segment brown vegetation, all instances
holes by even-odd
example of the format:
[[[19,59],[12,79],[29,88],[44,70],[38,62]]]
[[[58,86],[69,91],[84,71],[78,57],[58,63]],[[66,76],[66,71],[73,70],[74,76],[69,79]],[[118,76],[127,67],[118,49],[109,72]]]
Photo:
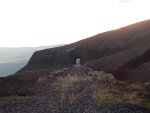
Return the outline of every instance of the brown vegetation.
[[[82,113],[80,112],[89,113],[99,113],[100,110],[103,113],[107,112],[116,113],[127,113],[128,111],[132,112],[139,111],[142,113],[149,113],[149,111],[145,108],[149,108],[149,99],[150,93],[146,86],[142,83],[129,84],[128,82],[120,81],[116,80],[112,74],[107,73],[103,71],[95,71],[89,68],[81,67],[69,67],[71,68],[66,68],[55,70],[44,70],[48,73],[44,73],[42,76],[42,70],[34,73],[33,72],[27,73],[23,76],[19,75],[14,75],[13,77],[4,79],[7,85],[10,79],[18,80],[16,79],[23,80],[26,76],[26,83],[20,82],[17,83],[17,85],[21,86],[16,88],[15,84],[11,83],[9,87],[5,87],[9,92],[9,96],[5,97],[0,97],[0,111],[3,110],[3,113],[11,112],[12,113],[20,112],[35,113],[47,113],[51,112],[60,113]],[[8,92],[0,87],[0,91],[7,94]],[[30,84],[29,87],[27,84]]]

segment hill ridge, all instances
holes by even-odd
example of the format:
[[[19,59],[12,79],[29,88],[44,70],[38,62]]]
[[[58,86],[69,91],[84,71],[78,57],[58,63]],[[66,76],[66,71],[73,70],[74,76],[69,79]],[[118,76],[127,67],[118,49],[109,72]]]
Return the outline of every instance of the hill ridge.
[[[147,50],[150,48],[150,30],[149,32],[150,26],[150,20],[146,20],[146,21],[139,22],[122,28],[102,33],[96,35],[80,41],[63,46],[50,49],[47,49],[35,52],[26,66],[17,73],[21,73],[26,71],[30,71],[47,68],[61,67],[70,66],[74,65],[75,63],[76,58],[79,57],[82,61],[82,65],[90,66],[94,69],[112,71],[120,71],[125,70],[130,73],[131,69],[130,70],[127,64],[133,63],[131,62],[135,61],[133,69],[149,61],[149,59],[148,58],[145,62],[144,58],[145,59],[147,55],[147,54],[143,52]],[[150,81],[150,78],[147,72],[147,75],[143,75],[148,77],[147,81]],[[143,57],[139,57],[142,59],[137,61],[136,58],[143,55]],[[98,61],[98,65],[96,68],[96,63],[94,63],[94,61]],[[117,61],[115,66],[115,62],[112,60]],[[109,67],[110,68],[105,68],[105,66]],[[116,70],[111,70],[114,68]],[[125,75],[123,76],[127,76],[129,75]],[[144,79],[141,81],[145,81]],[[133,80],[134,82],[134,77]]]

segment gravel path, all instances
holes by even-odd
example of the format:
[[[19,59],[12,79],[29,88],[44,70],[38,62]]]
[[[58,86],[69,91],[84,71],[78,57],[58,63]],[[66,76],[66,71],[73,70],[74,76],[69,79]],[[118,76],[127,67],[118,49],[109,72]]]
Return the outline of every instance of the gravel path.
[[[57,78],[53,78],[53,80],[49,79],[48,80],[33,87],[34,91],[35,90],[37,89],[39,93],[37,95],[31,96],[25,96],[17,97],[17,96],[13,98],[11,97],[1,97],[0,100],[0,113],[150,113],[150,111],[142,107],[135,105],[131,104],[115,103],[103,103],[97,104],[93,98],[91,88],[87,85],[92,85],[93,83],[87,82],[81,82],[77,84],[73,84],[73,85],[68,87],[64,90],[63,88],[63,91],[52,85],[55,79]],[[74,74],[79,75],[83,75],[88,74],[89,69],[79,69],[73,68],[75,69],[66,69],[62,71],[56,72],[56,77],[64,76],[69,73],[69,74],[74,75]],[[108,83],[104,81],[94,81],[94,84],[97,87],[104,89],[109,87]],[[70,95],[78,95],[75,100],[71,103],[68,102],[70,102],[69,97],[70,99]],[[62,98],[64,93],[66,95],[63,97],[67,100],[65,101],[64,102]],[[71,96],[74,97],[76,96]]]

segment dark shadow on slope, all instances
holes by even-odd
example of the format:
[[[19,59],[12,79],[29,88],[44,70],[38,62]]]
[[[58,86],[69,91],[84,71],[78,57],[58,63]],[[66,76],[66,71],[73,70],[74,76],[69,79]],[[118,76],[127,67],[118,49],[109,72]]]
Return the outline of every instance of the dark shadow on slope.
[[[141,65],[150,60],[150,49],[148,50],[143,54],[139,56],[138,56],[135,58],[126,63],[119,68],[120,69],[133,69]]]

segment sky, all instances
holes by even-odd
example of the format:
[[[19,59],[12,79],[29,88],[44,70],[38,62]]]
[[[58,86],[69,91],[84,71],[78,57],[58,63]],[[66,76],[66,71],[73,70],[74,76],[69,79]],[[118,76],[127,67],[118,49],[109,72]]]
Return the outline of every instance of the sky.
[[[47,46],[61,44],[67,44],[89,37],[97,34],[103,32],[115,29],[137,22],[145,20],[150,19],[150,12],[149,14],[150,9],[149,4],[150,6],[150,0],[0,0],[0,47],[26,47],[43,46]]]

